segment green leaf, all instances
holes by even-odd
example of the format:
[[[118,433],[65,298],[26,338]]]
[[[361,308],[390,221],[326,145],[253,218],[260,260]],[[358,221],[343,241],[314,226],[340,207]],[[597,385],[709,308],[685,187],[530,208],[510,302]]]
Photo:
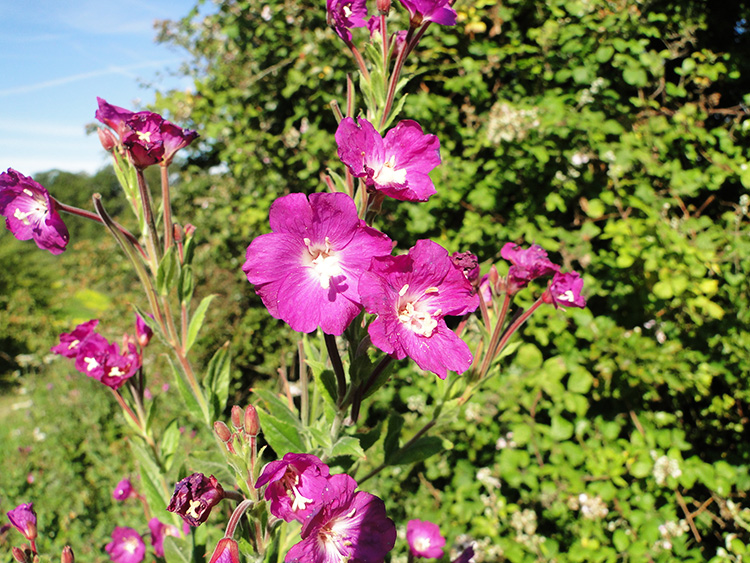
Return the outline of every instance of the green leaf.
[[[550,436],[557,441],[564,441],[568,439],[573,435],[574,429],[574,425],[569,421],[560,416],[553,416],[551,421],[550,432]]]
[[[272,414],[282,420],[299,428],[300,422],[297,413],[289,407],[287,401],[271,391],[263,389],[254,389],[254,394],[258,396],[264,403],[267,410]]]
[[[149,505],[153,511],[162,510],[170,503],[163,485],[163,476],[161,470],[146,448],[144,448],[138,440],[131,440],[130,444],[131,449],[141,468],[141,475],[143,490]]]
[[[188,332],[187,341],[185,345],[185,352],[189,351],[194,343],[198,333],[202,327],[208,307],[216,295],[211,294],[203,298],[194,313],[190,321]]]
[[[298,453],[306,451],[305,450],[301,437],[295,425],[289,423],[276,417],[259,408],[257,410],[261,425],[263,436],[279,458],[287,453],[292,452]]]
[[[173,371],[173,376],[179,392],[188,411],[194,420],[203,421],[204,417],[202,410],[196,398],[186,380],[185,377],[175,364],[172,358],[167,356],[167,358]]]
[[[397,454],[389,463],[393,465],[404,465],[423,461],[431,456],[443,451],[443,443],[440,438],[432,436],[427,436],[419,439],[406,450]]]
[[[231,370],[231,356],[229,352],[229,342],[226,342],[222,347],[217,350],[209,362],[206,376],[204,381],[203,386],[209,396],[209,400],[212,406],[212,418],[217,419],[220,415],[226,405],[228,399]]]
[[[183,304],[189,304],[192,299],[194,288],[194,281],[191,266],[187,265],[182,268],[178,282],[178,297]]]
[[[366,458],[365,454],[358,439],[351,437],[343,436],[332,446],[330,453],[330,457],[347,456],[352,456],[355,460]]]
[[[181,435],[179,429],[180,425],[178,420],[174,418],[167,426],[163,434],[161,442],[160,450],[167,469],[171,466],[171,462],[176,451],[179,446],[180,437]]]
[[[179,273],[180,268],[175,246],[171,246],[162,258],[157,268],[156,283],[156,290],[162,295],[167,295],[170,291],[174,283],[175,278]]]
[[[404,423],[404,418],[397,413],[393,413],[389,418],[388,427],[383,447],[384,449],[384,458],[386,463],[390,463],[390,459],[399,447],[401,430]]]

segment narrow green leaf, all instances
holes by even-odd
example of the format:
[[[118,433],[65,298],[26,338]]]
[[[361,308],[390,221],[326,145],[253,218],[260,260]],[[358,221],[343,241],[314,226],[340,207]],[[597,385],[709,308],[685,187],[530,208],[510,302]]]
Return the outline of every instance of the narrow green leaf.
[[[166,463],[167,458],[171,461],[179,445],[180,438],[179,423],[177,419],[174,419],[168,424],[163,434],[161,442],[160,451]]]
[[[206,313],[209,306],[215,295],[211,294],[203,298],[193,314],[189,324],[186,346],[186,352],[190,350],[204,322]]]
[[[331,449],[329,457],[348,456],[353,457],[355,461],[359,459],[363,459],[366,457],[358,439],[353,437],[343,436],[335,443]]]
[[[404,106],[407,96],[405,93],[403,96],[401,96],[392,109],[388,119],[385,125],[384,130],[389,128],[392,123],[402,110]]]
[[[271,391],[262,389],[254,389],[254,394],[260,398],[264,403],[265,408],[276,417],[285,422],[297,428],[300,428],[300,422],[297,413],[289,408],[287,401],[283,399]]]
[[[178,296],[182,304],[189,305],[192,299],[194,288],[194,283],[191,265],[185,265],[181,270],[178,282]]]
[[[171,357],[166,356],[173,371],[173,376],[179,392],[188,411],[194,420],[204,420],[203,413],[197,400],[181,371],[177,367]]]
[[[172,536],[165,536],[163,544],[164,552],[164,557],[167,563],[193,563],[192,551],[192,547],[186,538],[176,538]]]
[[[153,332],[158,337],[165,343],[167,343],[167,340],[160,327],[156,320],[152,318],[150,314],[137,305],[132,305],[138,315],[142,318],[144,322]]]
[[[222,347],[217,350],[209,362],[207,373],[203,386],[208,396],[213,409],[213,419],[218,418],[225,406],[228,398],[230,377],[231,373],[231,357],[229,353],[229,342],[226,342]]]
[[[399,447],[401,430],[404,423],[404,419],[401,415],[394,413],[389,418],[388,427],[383,447],[384,447],[384,459],[387,464],[391,464],[391,458],[398,449]]]
[[[299,432],[295,426],[272,415],[261,409],[257,409],[260,420],[263,436],[279,458],[290,452],[299,453],[305,451]]]
[[[444,450],[441,438],[427,436],[419,439],[407,450],[397,454],[390,462],[393,465],[402,465],[414,463],[422,461]]]
[[[162,258],[157,268],[156,283],[156,290],[162,295],[167,295],[170,291],[179,272],[179,262],[176,253],[175,247],[171,246]]]

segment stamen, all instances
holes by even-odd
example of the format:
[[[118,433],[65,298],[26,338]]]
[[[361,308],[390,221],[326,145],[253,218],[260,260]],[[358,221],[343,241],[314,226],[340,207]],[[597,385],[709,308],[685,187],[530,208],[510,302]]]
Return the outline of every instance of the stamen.
[[[432,287],[428,287],[424,292],[426,294],[435,293],[439,292],[439,288],[434,286],[430,286]]]
[[[405,284],[399,291],[399,296],[403,297],[405,295],[408,290],[409,286],[409,284]]]
[[[22,190],[24,194],[29,195],[27,196],[32,197],[34,196],[33,192],[29,189],[27,188],[25,188]]]

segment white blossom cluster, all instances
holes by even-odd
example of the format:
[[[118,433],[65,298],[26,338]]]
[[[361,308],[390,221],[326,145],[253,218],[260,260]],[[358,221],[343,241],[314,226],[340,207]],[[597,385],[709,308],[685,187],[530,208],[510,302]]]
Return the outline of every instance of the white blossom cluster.
[[[677,522],[672,521],[668,521],[659,526],[660,537],[655,546],[657,549],[668,550],[672,550],[672,540],[685,534],[690,529],[687,523],[683,518]]]
[[[569,497],[567,504],[571,510],[579,510],[582,516],[587,519],[593,520],[597,520],[605,518],[609,512],[608,508],[602,498],[598,495],[591,497],[584,492],[576,496]]]
[[[652,473],[657,485],[662,486],[666,483],[667,477],[679,478],[682,474],[678,461],[665,455],[658,457],[657,456],[656,452],[652,451],[651,456],[654,461],[654,465]]]
[[[487,137],[489,141],[494,144],[498,144],[502,141],[510,142],[516,140],[523,140],[527,135],[530,130],[538,128],[540,124],[538,117],[538,110],[535,108],[517,108],[506,102],[496,102],[490,110],[487,128]]]

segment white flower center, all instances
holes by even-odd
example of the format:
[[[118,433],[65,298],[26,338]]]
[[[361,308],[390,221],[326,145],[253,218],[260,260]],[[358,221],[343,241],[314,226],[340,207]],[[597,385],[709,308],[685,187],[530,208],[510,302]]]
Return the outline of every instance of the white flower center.
[[[129,553],[134,554],[138,548],[138,542],[135,537],[131,537],[126,539],[123,543],[123,549]]]
[[[29,211],[24,212],[19,208],[17,206],[13,213],[13,217],[20,221],[27,226],[31,224],[29,217],[42,218],[48,213],[48,208],[45,200],[37,197],[30,189],[26,188],[22,190],[24,194],[31,198],[33,202],[32,206]]]
[[[293,503],[291,508],[293,511],[302,510],[306,509],[306,504],[312,503],[314,501],[312,499],[305,497],[300,493],[295,484],[292,488]]]
[[[126,372],[121,371],[119,367],[115,366],[109,370],[109,376],[112,377],[118,377],[126,374],[124,373]]]
[[[87,371],[91,371],[96,368],[100,365],[98,361],[95,358],[91,357],[87,357],[83,359],[87,366]]]
[[[414,542],[414,546],[417,551],[422,552],[426,551],[430,546],[430,539],[427,537],[417,537]]]
[[[304,242],[308,250],[308,256],[305,257],[306,264],[312,268],[317,276],[323,289],[329,289],[331,278],[342,275],[344,273],[340,265],[340,257],[332,250],[329,237],[325,237],[325,245],[322,249],[317,245],[313,245],[309,238],[303,238]]]
[[[575,297],[572,291],[573,290],[568,290],[558,296],[559,301],[569,302],[573,302],[575,301]]]
[[[149,143],[150,141],[151,131],[136,131],[136,133],[140,141],[145,141],[143,142]]]
[[[427,337],[431,336],[437,327],[438,323],[438,318],[442,311],[439,309],[432,312],[426,310],[426,305],[420,302],[419,297],[415,299],[411,296],[403,304],[399,298],[398,317],[399,321],[408,328],[417,334]],[[399,290],[399,295],[402,299],[408,291],[410,285],[406,284]],[[424,291],[424,294],[434,293],[439,290],[435,287],[431,287]]]
[[[406,180],[406,168],[396,169],[395,166],[395,155],[392,155],[383,165],[376,175],[373,176],[373,180],[379,185],[394,184],[404,184]]]

